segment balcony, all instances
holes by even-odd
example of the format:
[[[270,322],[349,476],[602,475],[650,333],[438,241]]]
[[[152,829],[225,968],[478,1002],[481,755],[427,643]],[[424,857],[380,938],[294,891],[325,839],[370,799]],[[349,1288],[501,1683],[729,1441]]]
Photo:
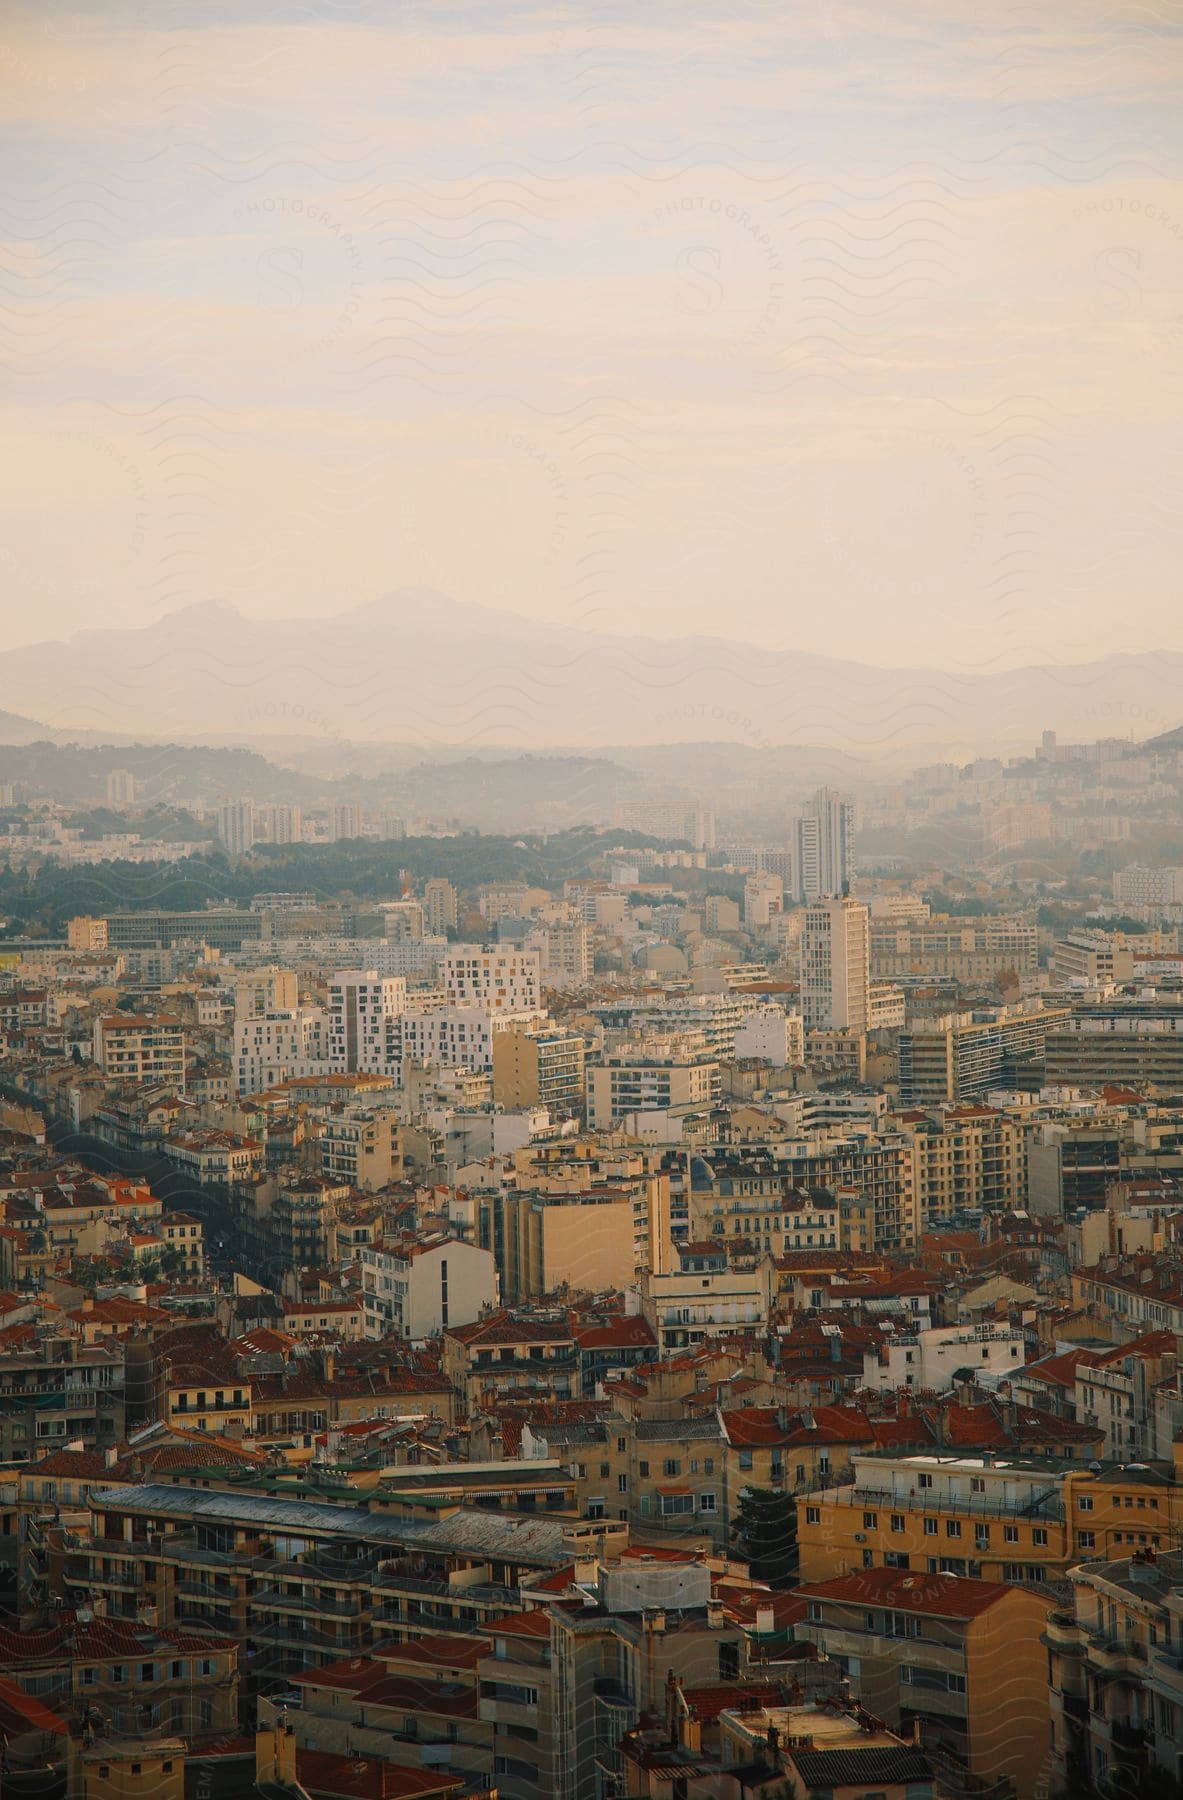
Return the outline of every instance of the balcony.
[[[1094,1630],[1087,1633],[1087,1656],[1089,1664],[1098,1675],[1118,1678],[1130,1677],[1140,1680],[1147,1674],[1147,1657],[1145,1648],[1135,1640],[1125,1640]]]
[[[1048,1615],[1044,1631],[1040,1635],[1040,1641],[1047,1648],[1061,1654],[1077,1656],[1083,1655],[1085,1647],[1085,1632],[1072,1615],[1052,1610]]]

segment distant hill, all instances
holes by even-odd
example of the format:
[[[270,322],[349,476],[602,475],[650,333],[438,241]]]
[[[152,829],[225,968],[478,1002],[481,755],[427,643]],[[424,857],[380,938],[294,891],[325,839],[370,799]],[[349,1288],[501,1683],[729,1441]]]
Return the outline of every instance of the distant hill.
[[[31,719],[12,712],[0,711],[0,745],[22,745],[45,739],[49,734],[44,726]]]
[[[877,667],[722,638],[609,635],[462,603],[425,590],[405,590],[331,618],[252,620],[218,603],[188,607],[142,629],[88,629],[65,643],[43,643],[0,652],[0,692],[34,709],[55,738],[103,735],[107,742],[155,736],[258,743],[270,735],[319,741],[329,753],[357,742],[444,749],[645,746],[720,740],[759,751],[785,745],[806,746],[875,766],[1030,749],[1045,728],[1068,740],[1140,736],[1178,716],[1183,657],[1174,653],[1123,655],[1088,663],[1004,671]],[[742,596],[726,616],[742,620]]]

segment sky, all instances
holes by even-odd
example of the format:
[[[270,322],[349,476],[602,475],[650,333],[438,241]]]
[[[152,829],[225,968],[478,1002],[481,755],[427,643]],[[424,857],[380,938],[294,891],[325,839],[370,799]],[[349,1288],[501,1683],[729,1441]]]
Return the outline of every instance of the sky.
[[[598,632],[711,633],[875,663],[977,670],[1085,660],[1115,651],[1183,649],[1178,485],[1183,361],[1183,191],[1179,187],[1182,12],[1163,0],[1048,0],[1038,8],[938,0],[744,0],[582,6],[139,0],[80,9],[9,2],[0,31],[0,114],[6,139],[0,195],[0,348],[5,386],[0,541],[8,645],[68,636],[91,624],[138,626],[210,601],[260,619],[333,616],[409,586]]]

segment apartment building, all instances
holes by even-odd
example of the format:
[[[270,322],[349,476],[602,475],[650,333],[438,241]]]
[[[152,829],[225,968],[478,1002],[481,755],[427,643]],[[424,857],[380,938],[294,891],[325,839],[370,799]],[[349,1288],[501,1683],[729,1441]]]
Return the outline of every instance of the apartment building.
[[[921,1229],[925,1232],[940,1231],[949,1220],[969,1210],[992,1210],[1025,1205],[1027,1196],[1027,1132],[1021,1121],[997,1109],[979,1105],[938,1107],[926,1112],[902,1112],[895,1115],[891,1124],[911,1139],[913,1162],[912,1180]]]
[[[578,1115],[584,1108],[586,1093],[586,1043],[582,1034],[539,1020],[523,1020],[495,1033],[492,1040],[492,1074],[494,1102],[512,1112],[542,1105],[555,1117]]]
[[[848,897],[819,899],[807,908],[802,932],[801,959],[802,1013],[806,1030],[839,1031],[864,1034],[869,1026],[870,950],[868,909]]]
[[[451,1326],[443,1334],[443,1374],[457,1397],[458,1409],[466,1416],[479,1409],[494,1410],[500,1399],[513,1396],[563,1400],[578,1396],[579,1361],[574,1333],[566,1318],[518,1315],[504,1308],[469,1325]]]
[[[1107,1085],[1120,1086],[1136,1093],[1176,1094],[1183,1091],[1183,1000],[1163,999],[1113,999],[1097,1005],[1083,1005],[1061,1016],[1046,1033],[1046,1079],[1051,1084],[1098,1089]]]
[[[705,1338],[749,1331],[764,1326],[771,1306],[775,1270],[770,1257],[765,1257],[752,1269],[732,1269],[721,1254],[705,1270],[685,1267],[675,1273],[643,1274],[640,1281],[641,1311],[654,1332],[662,1356],[674,1354],[701,1343]]]
[[[635,1279],[637,1222],[632,1195],[606,1185],[585,1187],[582,1191],[504,1191],[479,1197],[478,1230],[480,1244],[495,1256],[503,1298],[510,1305],[547,1295],[564,1285],[594,1291],[626,1288]]]
[[[400,1022],[407,1004],[406,978],[379,975],[375,969],[342,971],[332,976],[328,988],[327,1048],[330,1067],[335,1071],[349,1073],[360,1072],[387,1073],[398,1067],[402,1051]]]
[[[851,800],[828,787],[817,791],[796,823],[793,850],[793,866],[797,881],[797,898],[807,905],[824,898],[847,894],[854,875],[854,839],[855,809]]]
[[[0,1347],[0,1462],[27,1463],[69,1444],[78,1444],[89,1451],[104,1451],[118,1444],[125,1436],[125,1348],[119,1341],[88,1344],[65,1334],[45,1337],[27,1345]]]
[[[707,1059],[702,1045],[689,1039],[671,1038],[663,1042],[652,1038],[636,1050],[619,1049],[605,1054],[600,1062],[587,1067],[587,1119],[591,1130],[606,1129],[632,1114],[692,1109],[709,1106],[720,1096],[721,1080],[717,1062]]]
[[[720,1219],[729,1231],[737,1220],[750,1235],[774,1235],[773,1220],[786,1218],[783,1203],[786,1191],[832,1190],[860,1195],[873,1220],[871,1244],[858,1246],[878,1250],[907,1249],[919,1244],[919,1220],[916,1207],[911,1143],[900,1133],[820,1132],[747,1151],[733,1146],[703,1146],[695,1161],[690,1193],[695,1236],[712,1236]]]
[[[115,1013],[97,1017],[93,1029],[93,1057],[99,1068],[112,1080],[166,1084],[183,1094],[185,1082],[186,1038],[181,1019],[177,1015],[166,1013],[144,1016],[127,1013]]]
[[[822,1582],[803,1582],[798,1591],[808,1606],[804,1632],[847,1673],[863,1707],[894,1730],[906,1734],[916,1727],[926,1748],[946,1755],[967,1774],[988,1784],[1008,1780],[1020,1800],[1035,1800],[1045,1778],[1050,1742],[1046,1652],[1040,1640],[1049,1605],[1029,1589],[961,1577],[874,1568]]]
[[[932,1393],[950,1391],[958,1375],[972,1370],[975,1379],[991,1385],[1021,1370],[1025,1359],[1025,1337],[1021,1328],[988,1323],[975,1326],[934,1326],[886,1339],[878,1351],[865,1357],[863,1383],[869,1390],[883,1392],[911,1388]]]
[[[425,881],[423,892],[423,900],[427,929],[433,936],[444,937],[448,931],[456,928],[458,921],[458,904],[456,891],[452,883],[445,878],[436,877]]]
[[[1148,1761],[1171,1780],[1178,1780],[1183,1756],[1183,1556],[1138,1551],[1115,1560],[1089,1560],[1070,1571],[1071,1602],[1050,1612],[1041,1637],[1047,1653],[1051,1711],[1051,1746],[1054,1777],[1065,1788],[1079,1782],[1116,1791],[1127,1780],[1134,1785]]]
[[[543,910],[536,925],[525,937],[523,949],[538,956],[540,981],[543,986],[558,991],[581,988],[591,982],[594,966],[591,931],[578,908],[565,904]]]
[[[385,1240],[379,1245],[363,1246],[360,1252],[365,1336],[376,1339],[396,1334],[417,1343],[453,1325],[468,1325],[497,1304],[498,1284],[495,1262],[490,1251],[438,1232]]]
[[[1025,1013],[999,1008],[916,1025],[901,1032],[898,1042],[898,1074],[900,1102],[907,1107],[981,1100],[992,1090],[1044,1084],[1047,1039],[1071,1016],[1067,1009],[1038,1009]]]
[[[329,1016],[319,1007],[298,1007],[292,1010],[276,1012],[251,1012],[234,1020],[233,1070],[236,1093],[246,1095],[258,1094],[285,1081],[310,1078],[330,1071]]]
[[[853,1453],[851,1481],[806,1495],[798,1504],[798,1547],[803,1578],[825,1579],[865,1567],[909,1569],[1039,1586],[1059,1582],[1081,1560],[1146,1551],[1161,1553],[1178,1545],[1180,1528],[1168,1473],[1163,1468],[1096,1464],[1096,1444],[1086,1429],[1041,1414],[1021,1430],[1032,1451],[1001,1449],[990,1452]]]
[[[318,1119],[318,1144],[322,1176],[336,1185],[374,1191],[402,1179],[404,1167],[401,1130],[397,1115],[390,1107],[371,1109],[342,1108],[326,1110]]]
[[[940,915],[908,920],[873,915],[870,922],[871,975],[881,979],[947,980],[966,985],[990,982],[1003,974],[1029,975],[1037,967],[1038,935],[1036,923],[1009,914],[963,919]]]
[[[466,944],[448,951],[440,960],[439,979],[448,1005],[456,1007],[478,1007],[493,1013],[513,1014],[536,1013],[542,1011],[540,965],[538,952],[499,945],[489,950]]]

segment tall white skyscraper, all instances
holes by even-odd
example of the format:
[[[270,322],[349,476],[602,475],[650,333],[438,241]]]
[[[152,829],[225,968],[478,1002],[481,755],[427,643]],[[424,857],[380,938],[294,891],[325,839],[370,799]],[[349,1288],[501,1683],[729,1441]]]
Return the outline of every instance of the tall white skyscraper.
[[[806,1030],[845,1030],[864,1034],[869,1027],[870,955],[869,914],[866,906],[847,897],[820,899],[807,907],[802,935],[801,964],[802,1011]]]
[[[798,897],[807,904],[817,899],[841,895],[848,892],[854,869],[853,843],[854,829],[854,806],[850,799],[828,788],[818,790],[797,822],[796,835],[796,876]]]

